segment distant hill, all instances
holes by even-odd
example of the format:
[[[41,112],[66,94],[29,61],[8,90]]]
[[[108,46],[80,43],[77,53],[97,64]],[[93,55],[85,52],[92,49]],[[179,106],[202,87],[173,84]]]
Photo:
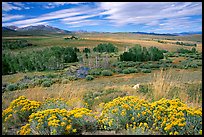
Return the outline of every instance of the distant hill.
[[[202,32],[200,31],[196,31],[198,32],[187,32],[177,33],[173,33],[178,36],[193,35],[198,34],[202,34]]]
[[[2,31],[9,31],[14,32],[16,31],[7,27],[2,27]]]
[[[135,34],[139,34],[152,35],[158,35],[171,36],[180,36],[189,35],[202,34],[202,32],[188,32],[174,33],[154,33],[140,32],[129,32]]]
[[[68,34],[73,32],[65,30],[64,30],[54,27],[47,25],[39,25],[35,26],[30,26],[21,28],[14,26],[10,26],[2,27],[2,35],[5,36],[9,36],[18,35],[23,36],[21,35],[25,36],[34,35],[39,35],[56,34]]]
[[[91,32],[83,30],[70,31],[61,29],[47,25],[39,25],[35,26],[29,26],[20,28],[16,26],[10,26],[2,27],[2,35],[5,36],[13,36],[18,35],[22,36],[39,35],[50,35],[60,34],[81,33],[112,33],[110,32],[99,32],[93,31]],[[172,33],[161,33],[163,34],[158,33],[154,33],[150,32],[151,33],[145,32],[114,32],[117,33],[127,33],[136,34],[153,35],[170,36],[185,36],[190,35],[201,34],[202,36],[202,32],[190,32]]]

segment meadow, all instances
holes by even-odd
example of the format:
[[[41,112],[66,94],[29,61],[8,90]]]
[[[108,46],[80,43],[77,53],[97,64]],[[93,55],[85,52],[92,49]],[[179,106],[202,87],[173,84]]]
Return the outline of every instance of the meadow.
[[[77,53],[78,61],[68,63],[63,61],[63,69],[59,68],[55,69],[39,71],[25,69],[14,71],[10,74],[2,75],[2,114],[3,134],[35,134],[51,135],[68,134],[80,134],[87,135],[91,134],[136,135],[170,135],[174,134],[189,135],[193,135],[202,134],[202,36],[198,35],[188,36],[158,36],[134,34],[118,33],[113,34],[109,33],[78,33],[79,40],[65,40],[69,35],[34,36],[2,37],[3,41],[14,40],[25,40],[35,46],[12,49],[5,49],[1,52],[10,53],[14,55],[20,54],[31,54],[35,51],[41,51],[46,50],[51,47],[72,47],[78,49]],[[149,49],[153,46],[162,51],[163,59],[140,61],[125,61],[121,60],[121,54],[129,51],[137,45]],[[111,43],[119,50],[112,52],[94,52],[93,49],[102,43]],[[185,43],[195,44],[198,46],[188,46],[175,44],[179,41]],[[137,84],[141,85],[136,90],[132,87]],[[86,48],[90,49],[90,52],[82,51]]]

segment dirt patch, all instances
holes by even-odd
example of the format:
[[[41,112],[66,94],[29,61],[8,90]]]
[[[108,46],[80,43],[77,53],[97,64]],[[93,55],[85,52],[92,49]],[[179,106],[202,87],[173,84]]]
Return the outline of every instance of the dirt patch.
[[[181,62],[179,61],[185,60],[185,57],[176,57],[173,61],[172,63],[175,64],[179,64]]]

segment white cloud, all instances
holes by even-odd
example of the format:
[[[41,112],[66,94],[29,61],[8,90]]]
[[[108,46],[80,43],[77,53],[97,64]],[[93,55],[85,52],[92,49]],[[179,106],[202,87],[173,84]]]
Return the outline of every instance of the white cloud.
[[[86,6],[82,6],[77,8],[65,9],[56,11],[41,15],[41,16],[34,18],[22,20],[9,23],[5,23],[6,26],[15,25],[20,26],[31,25],[35,23],[38,23],[51,20],[61,19],[66,18],[66,20],[68,20],[67,18],[73,17],[78,15],[78,16],[80,15],[87,14],[87,18],[88,16],[88,14],[95,13],[99,9],[90,9],[90,8]],[[94,15],[89,15],[92,16]]]
[[[7,13],[7,11],[16,10],[29,9],[31,8],[27,6],[22,2],[2,2],[2,11],[6,11]]]
[[[44,23],[49,21],[56,20],[60,23],[67,24],[71,27],[75,27],[95,25],[102,24],[100,25],[106,24],[119,27],[127,25],[137,25],[139,24],[147,28],[149,27],[152,30],[156,28],[159,30],[164,29],[164,30],[190,29],[190,27],[195,28],[201,27],[202,21],[191,18],[191,16],[198,15],[202,15],[202,2],[107,2],[93,3],[96,5],[90,4],[81,4],[84,3],[89,3],[87,2],[52,2],[44,4],[44,7],[51,8],[57,7],[62,5],[71,4],[75,4],[74,8],[64,9],[44,14],[37,17],[21,20],[13,22],[6,24],[13,25],[21,26],[32,25],[38,23]],[[12,3],[5,3],[8,5],[4,5],[5,9],[10,10],[15,9],[14,5],[19,8],[26,8],[25,3],[15,3],[15,2],[10,5]],[[4,17],[3,21],[7,20],[8,21],[14,19],[14,17]],[[16,16],[16,18],[20,19],[21,18]]]
[[[6,11],[15,10],[21,10],[23,8],[16,6],[13,5],[9,2],[2,2],[2,11]]]
[[[53,8],[60,6],[68,4],[76,5],[77,4],[83,4],[88,2],[49,2],[48,4],[43,7],[48,9]]]
[[[37,23],[33,23],[32,26],[43,25],[49,25],[49,23],[47,22],[39,22]],[[25,24],[27,25],[23,25],[17,26],[20,28],[30,26],[30,24]]]
[[[176,2],[178,3],[172,2],[123,2],[119,2],[115,3],[109,2],[101,2],[99,5],[101,9],[103,9],[106,11],[101,15],[107,15],[106,19],[108,19],[108,20],[116,25],[120,26],[130,24],[139,24],[154,25],[158,25],[161,19],[169,18],[175,18],[188,16],[195,15],[202,15],[202,3],[200,2],[190,2],[192,3],[186,2]]]
[[[2,21],[5,22],[16,19],[21,19],[25,17],[24,15],[15,15],[7,14],[3,14],[2,17]]]

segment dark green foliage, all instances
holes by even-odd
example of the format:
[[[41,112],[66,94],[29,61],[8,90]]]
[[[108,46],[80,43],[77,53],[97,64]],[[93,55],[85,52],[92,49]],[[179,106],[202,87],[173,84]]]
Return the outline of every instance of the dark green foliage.
[[[196,48],[194,47],[190,50],[181,48],[176,50],[178,51],[175,52],[180,53],[184,53],[182,54],[189,53],[197,53]]]
[[[96,52],[101,52],[99,53],[106,52],[110,53],[113,52],[117,52],[118,50],[117,46],[116,48],[112,43],[100,43],[97,47],[93,48],[93,51]]]
[[[160,59],[164,58],[163,51],[162,51],[155,47],[150,47],[147,51],[146,47],[143,47],[143,49],[140,45],[136,45],[136,46],[130,49],[129,50],[128,52],[124,52],[124,53],[120,55],[120,60],[123,61],[135,61],[133,62],[140,61],[158,61]]]
[[[144,73],[151,73],[151,69],[142,69],[141,71]]]
[[[112,76],[113,74],[113,72],[109,70],[104,70],[100,73],[104,76]]]
[[[82,50],[84,51],[82,52],[86,53],[90,53],[92,51],[88,48],[86,48]]]
[[[79,49],[75,47],[74,50],[76,52],[80,52],[80,50]]]
[[[90,70],[89,70],[88,74],[91,75],[98,75],[96,76],[101,75],[101,71],[103,70],[99,69],[92,69]]]
[[[91,75],[87,75],[86,78],[87,81],[90,81],[94,79],[95,78]]]
[[[3,75],[6,74],[10,74],[18,72],[35,71],[54,70],[63,69],[64,67],[64,63],[66,63],[77,62],[78,60],[77,55],[74,49],[70,47],[51,47],[53,48],[48,48],[41,50],[28,52],[15,54],[5,52],[2,56],[2,71]]]
[[[136,73],[139,71],[135,68],[131,68],[133,67],[125,69],[122,71],[124,74]]]
[[[5,40],[3,41],[2,42],[2,48],[5,49],[9,49],[13,50],[14,49],[18,49],[28,47],[35,46],[37,46],[30,43],[29,44],[27,40]]]
[[[11,91],[17,90],[18,86],[15,84],[9,84],[6,88],[6,90]]]
[[[196,48],[197,44],[186,43],[180,42],[178,42],[177,40],[176,44],[178,45],[189,46],[195,46]]]
[[[150,69],[151,68],[150,64],[142,64],[141,63],[140,68],[146,69]]]

